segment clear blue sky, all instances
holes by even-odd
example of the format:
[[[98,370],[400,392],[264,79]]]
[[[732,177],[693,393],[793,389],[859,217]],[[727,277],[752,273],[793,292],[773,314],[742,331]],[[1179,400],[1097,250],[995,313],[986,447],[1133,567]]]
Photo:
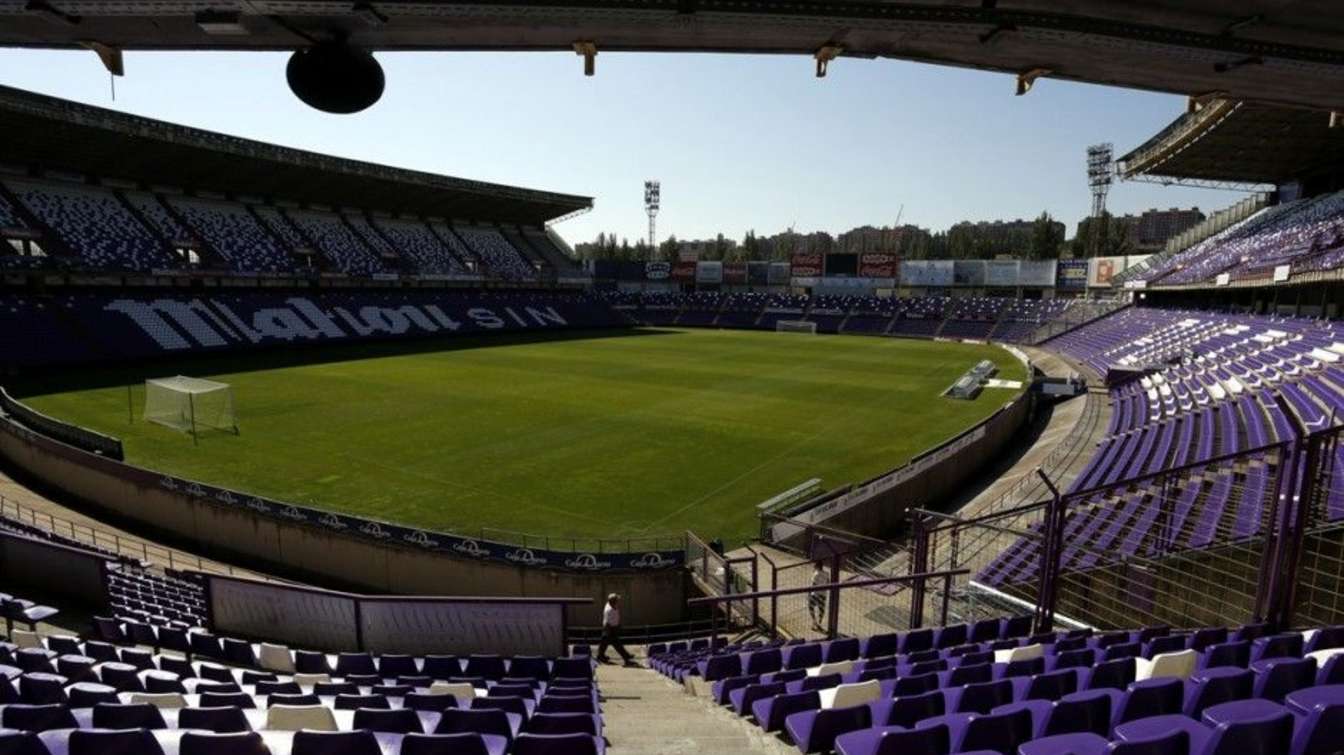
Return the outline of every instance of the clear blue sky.
[[[893,61],[837,60],[826,79],[815,79],[808,57],[600,54],[596,78],[582,77],[580,57],[566,53],[379,53],[389,84],[381,102],[358,116],[333,116],[310,110],[290,95],[284,77],[286,55],[269,53],[130,53],[113,102],[107,76],[92,52],[0,51],[0,83],[162,119],[301,148],[451,175],[595,196],[595,211],[558,227],[570,242],[586,241],[602,230],[635,238],[646,234],[641,185],[646,178],[662,179],[664,208],[659,220],[659,237],[701,238],[720,232],[739,238],[749,227],[768,235],[794,224],[798,230],[839,232],[860,224],[889,225],[904,204],[904,221],[938,230],[960,220],[1026,218],[1047,210],[1073,228],[1091,206],[1083,168],[1086,145],[1112,140],[1119,155],[1145,140],[1182,111],[1184,99],[1172,96],[1041,79],[1025,97],[1013,97],[1013,79],[1006,75]],[[1241,194],[1133,183],[1114,186],[1109,205],[1113,212],[1196,205],[1207,211],[1235,202]]]

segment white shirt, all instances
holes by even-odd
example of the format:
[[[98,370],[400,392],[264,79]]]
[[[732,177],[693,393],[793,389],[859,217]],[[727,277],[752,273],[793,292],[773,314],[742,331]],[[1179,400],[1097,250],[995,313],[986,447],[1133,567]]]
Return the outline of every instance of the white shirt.
[[[603,626],[615,627],[619,627],[621,623],[621,615],[619,609],[609,603],[604,607],[603,620]]]

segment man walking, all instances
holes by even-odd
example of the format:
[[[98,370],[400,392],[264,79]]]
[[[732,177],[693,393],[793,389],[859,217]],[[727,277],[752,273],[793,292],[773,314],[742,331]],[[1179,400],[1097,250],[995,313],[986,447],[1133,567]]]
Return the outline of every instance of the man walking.
[[[606,654],[607,649],[610,645],[622,659],[626,666],[636,665],[632,657],[624,647],[620,638],[621,616],[620,609],[621,599],[619,594],[611,593],[608,598],[603,613],[602,637],[597,652],[597,658],[600,663],[611,663]]]
[[[811,616],[814,630],[819,631],[825,631],[821,621],[825,618],[827,598],[826,592],[818,590],[808,594],[809,612]],[[830,577],[824,572],[822,561],[816,561],[811,583],[811,587],[818,587],[830,584]]]

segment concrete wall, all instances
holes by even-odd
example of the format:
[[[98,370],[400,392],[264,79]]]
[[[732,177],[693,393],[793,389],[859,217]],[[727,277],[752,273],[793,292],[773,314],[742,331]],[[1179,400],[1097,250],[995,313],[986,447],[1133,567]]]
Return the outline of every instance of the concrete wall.
[[[1011,445],[1015,436],[1031,416],[1036,394],[1026,390],[990,417],[939,447],[913,460],[906,465],[797,515],[795,519],[882,539],[893,537],[908,523],[907,511],[911,508],[943,510],[946,497],[953,494],[987,464]],[[778,543],[798,549],[806,549],[808,534],[802,527],[778,523],[774,527]]]
[[[38,480],[99,510],[200,555],[217,558],[243,567],[324,586],[372,593],[477,596],[559,597],[593,598],[593,605],[568,608],[570,626],[600,625],[600,612],[606,595],[616,591],[624,596],[625,623],[633,625],[682,621],[687,595],[683,569],[668,569],[652,572],[579,573],[465,559],[266,516],[162,487],[155,473],[76,449],[32,432],[0,416],[0,455]]]

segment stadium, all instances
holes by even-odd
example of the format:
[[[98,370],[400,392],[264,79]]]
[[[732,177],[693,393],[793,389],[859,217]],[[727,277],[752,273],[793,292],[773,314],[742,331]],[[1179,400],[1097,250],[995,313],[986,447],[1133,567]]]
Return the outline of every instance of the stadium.
[[[703,753],[1329,754],[1344,751],[1344,345],[1344,17],[1326,6],[1230,10],[1216,3],[1161,1],[1138,11],[1094,3],[700,3],[0,3],[0,47],[89,49],[116,76],[125,50],[293,51],[287,82],[301,101],[327,113],[355,113],[379,101],[385,75],[369,51],[572,50],[594,76],[599,52],[725,52],[811,56],[818,78],[847,58],[888,58],[1012,73],[1020,96],[1050,77],[1188,95],[1187,112],[1120,155],[1088,150],[1094,207],[1085,254],[916,255],[899,230],[829,247],[795,243],[773,255],[716,259],[690,244],[656,258],[657,184],[645,185],[651,237],[643,259],[592,258],[562,237],[560,225],[603,199],[335,157],[0,85],[0,729],[0,755],[295,755]],[[1237,189],[1241,200],[1179,227],[1142,254],[1106,253],[1104,195],[1113,181]]]

